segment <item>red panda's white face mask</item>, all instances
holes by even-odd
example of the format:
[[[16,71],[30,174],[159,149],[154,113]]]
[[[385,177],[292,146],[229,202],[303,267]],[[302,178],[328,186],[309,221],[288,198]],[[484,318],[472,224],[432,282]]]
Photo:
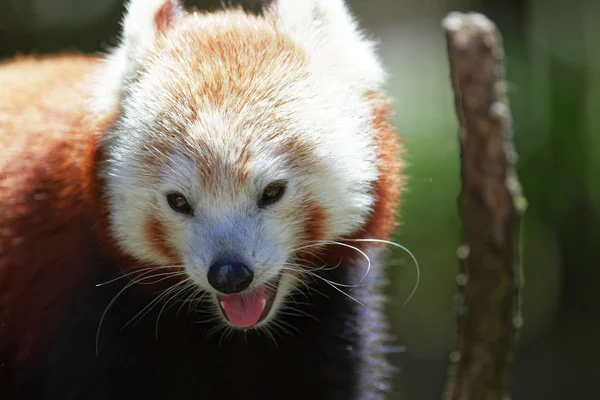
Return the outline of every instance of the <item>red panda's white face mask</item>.
[[[183,265],[188,278],[211,296],[224,321],[238,328],[260,326],[275,318],[287,296],[304,277],[297,253],[356,232],[364,224],[373,202],[370,189],[377,178],[376,155],[371,110],[365,94],[378,90],[384,77],[370,43],[360,36],[342,0],[278,0],[263,17],[249,16],[237,10],[205,15],[184,13],[175,0],[132,1],[124,25],[123,43],[107,61],[94,102],[99,113],[120,108],[119,120],[104,142],[109,154],[102,174],[106,177],[112,232],[123,249],[140,260],[157,265]]]

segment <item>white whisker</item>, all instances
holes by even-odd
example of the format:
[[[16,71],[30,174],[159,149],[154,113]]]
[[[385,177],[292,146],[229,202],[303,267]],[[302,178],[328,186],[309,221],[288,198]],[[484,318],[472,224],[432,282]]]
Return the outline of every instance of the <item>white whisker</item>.
[[[413,253],[404,246],[394,242],[386,240],[376,239],[346,239],[347,241],[360,242],[372,242],[388,244],[394,246],[403,250],[411,257],[415,264],[417,277],[416,282],[409,296],[402,305],[403,308],[412,298],[416,292],[420,282],[420,268],[417,260]]]
[[[163,305],[159,311],[156,322],[155,327],[155,337],[158,341],[158,329],[159,325],[160,317],[162,313],[165,309],[170,301],[180,295],[188,289],[190,285],[191,278],[187,278],[187,279],[174,286],[169,292],[175,292],[174,294],[168,295]],[[183,283],[183,288],[178,287]]]
[[[181,266],[179,265],[171,265],[169,266],[149,267],[147,268],[139,269],[132,271],[131,272],[122,274],[119,276],[104,282],[94,285],[97,287],[105,286],[106,285],[117,281],[128,277],[131,275],[136,274],[140,274],[143,272],[173,268],[177,268]]]
[[[102,325],[109,310],[114,304],[121,295],[129,288],[136,284],[139,284],[147,279],[155,278],[157,276],[150,273],[155,269],[150,269],[147,271],[140,274],[144,277],[139,277],[135,280],[132,280],[125,285],[113,298],[109,303],[105,309],[100,319],[96,335],[96,355],[100,354],[99,353],[99,344],[100,332]],[[170,273],[160,274],[158,275],[167,275],[167,276],[157,281],[152,282],[156,283],[172,278],[170,277],[179,275],[184,273],[179,271]],[[148,274],[149,276],[143,276]]]
[[[176,318],[179,318],[179,315],[183,307],[187,302],[188,306],[188,313],[191,312],[191,308],[192,304],[196,303],[197,304],[205,298],[208,293],[203,291],[195,284],[192,284],[185,290],[190,292],[190,293],[185,300],[181,300],[180,303],[181,303],[176,314]]]
[[[304,243],[314,243],[311,245],[304,245],[293,250],[297,252],[306,248],[308,248],[328,244],[337,245],[355,250],[360,254],[366,259],[368,264],[367,266],[367,270],[365,274],[361,279],[358,284],[359,285],[365,280],[371,268],[371,261],[369,257],[365,252],[358,248],[345,243],[340,242],[336,241],[308,241]]]
[[[162,299],[182,284],[185,284],[187,280],[183,280],[173,284],[168,288],[161,291],[159,295],[155,298],[124,325],[121,328],[121,330],[125,329],[129,324],[138,319],[136,325],[147,313],[151,311],[154,306]]]

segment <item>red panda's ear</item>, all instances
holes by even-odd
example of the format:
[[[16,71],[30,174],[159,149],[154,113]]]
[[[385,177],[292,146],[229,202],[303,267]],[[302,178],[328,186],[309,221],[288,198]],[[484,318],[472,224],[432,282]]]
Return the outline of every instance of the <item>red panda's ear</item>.
[[[154,19],[157,32],[163,32],[166,30],[181,17],[185,14],[185,10],[179,0],[166,0],[156,13]]]
[[[129,46],[135,49],[141,49],[145,48],[151,44],[157,36],[165,32],[181,18],[186,14],[180,0],[130,0],[127,6],[126,14],[123,21],[122,45]]]
[[[125,16],[122,23],[121,43],[106,59],[104,68],[97,78],[98,85],[95,89],[93,98],[95,110],[100,113],[104,113],[115,108],[121,99],[130,77],[139,67],[155,42],[157,37],[165,33],[185,17],[186,12],[179,0],[128,0]]]
[[[356,21],[344,0],[272,0],[266,10],[267,17],[273,19],[279,29],[289,35],[294,41],[321,60],[356,83],[363,83],[373,89],[383,81],[385,75],[382,70],[374,44],[364,36],[360,30]]]

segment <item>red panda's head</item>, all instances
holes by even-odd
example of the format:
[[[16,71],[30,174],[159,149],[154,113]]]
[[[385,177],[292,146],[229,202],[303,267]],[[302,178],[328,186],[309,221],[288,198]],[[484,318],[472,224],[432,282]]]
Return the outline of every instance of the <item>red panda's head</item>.
[[[302,275],[299,257],[342,237],[354,235],[364,227],[376,203],[374,187],[380,172],[377,132],[371,94],[379,91],[385,77],[372,44],[361,35],[342,0],[279,0],[269,5],[262,16],[251,16],[240,10],[227,10],[211,14],[189,13],[175,0],[132,0],[124,21],[122,43],[106,60],[94,101],[98,113],[119,109],[118,121],[102,141],[107,155],[101,172],[105,180],[111,233],[125,252],[152,265],[182,265],[189,279],[211,295],[231,325],[238,327],[260,326],[273,318]]]

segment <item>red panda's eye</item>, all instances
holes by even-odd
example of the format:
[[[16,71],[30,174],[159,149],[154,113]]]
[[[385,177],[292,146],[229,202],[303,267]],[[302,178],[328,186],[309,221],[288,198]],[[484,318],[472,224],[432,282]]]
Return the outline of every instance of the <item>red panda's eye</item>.
[[[175,192],[167,195],[167,199],[170,206],[174,211],[181,213],[187,214],[191,214],[192,210],[191,206],[185,196],[179,193]]]
[[[279,182],[274,182],[268,185],[263,191],[259,204],[261,208],[272,204],[280,200],[285,192],[285,182],[277,181]]]

